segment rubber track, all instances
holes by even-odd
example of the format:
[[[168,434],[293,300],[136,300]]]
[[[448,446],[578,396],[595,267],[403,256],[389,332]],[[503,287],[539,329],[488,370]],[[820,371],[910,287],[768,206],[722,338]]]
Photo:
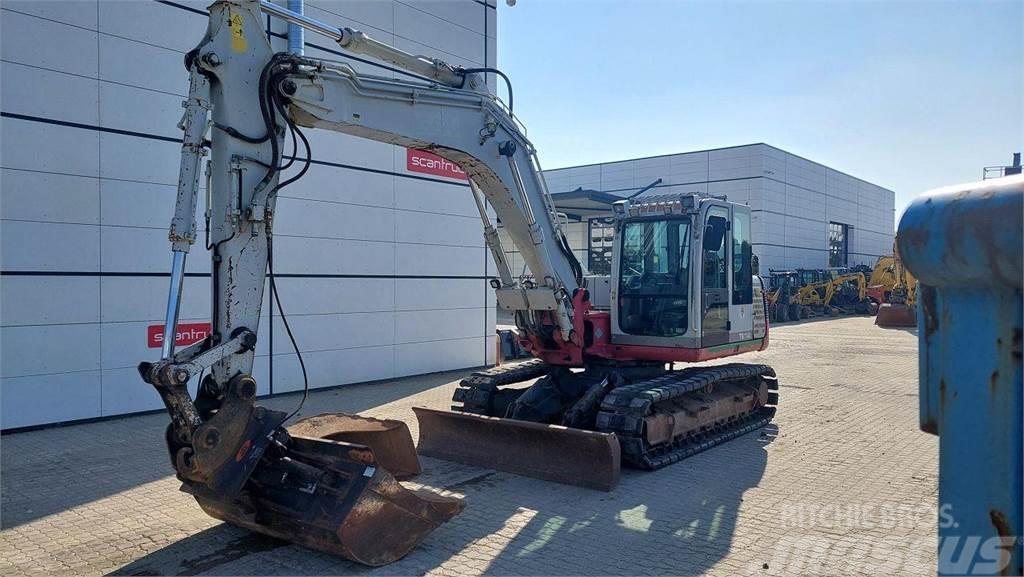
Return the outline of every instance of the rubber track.
[[[502,365],[489,369],[475,372],[461,381],[453,396],[453,402],[462,404],[451,406],[452,410],[469,413],[491,416],[494,411],[494,398],[499,392],[499,387],[529,380],[546,375],[551,368],[539,359],[532,359],[519,363]]]
[[[475,372],[460,382],[460,386],[493,390],[500,386],[515,383],[546,375],[550,367],[539,359],[532,359],[519,363],[500,365],[490,369]]]
[[[644,469],[658,469],[760,428],[769,423],[775,414],[778,397],[774,370],[766,365],[729,364],[709,367],[695,367],[620,387],[610,392],[603,401],[597,421],[597,430],[604,432],[613,432],[619,437],[624,460],[633,466]],[[653,447],[646,446],[643,436],[644,417],[650,414],[655,404],[699,391],[717,382],[749,379],[759,376],[767,381],[769,392],[769,405],[747,414],[725,420],[713,427],[675,440],[664,445]]]

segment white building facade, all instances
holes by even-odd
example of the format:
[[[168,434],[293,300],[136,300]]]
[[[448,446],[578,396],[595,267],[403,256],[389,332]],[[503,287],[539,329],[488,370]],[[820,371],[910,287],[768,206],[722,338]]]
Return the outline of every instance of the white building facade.
[[[188,80],[182,59],[206,31],[206,3],[189,0],[106,0],[36,1],[4,0],[0,14],[1,61],[0,66],[0,218],[0,429],[10,429],[160,409],[158,394],[138,377],[136,364],[159,357],[156,339],[164,312],[170,257],[167,229],[174,206],[180,147],[179,121]],[[494,315],[479,217],[464,178],[417,169],[402,148],[309,129],[314,163],[306,177],[281,192],[275,224],[275,270],[283,304],[316,388],[481,365],[494,361]],[[465,66],[495,66],[495,0],[306,0],[306,15],[337,26],[349,26],[410,52],[432,55]],[[254,372],[262,394],[296,391],[303,385],[297,361],[280,322],[280,312],[265,302]],[[190,255],[181,316],[182,340],[202,337],[210,316],[209,255],[197,242]],[[386,65],[347,57],[329,39],[306,31],[306,55],[350,62],[358,70],[385,75],[403,74]],[[276,49],[286,50],[285,27],[276,23],[268,30]]]
[[[753,247],[763,275],[771,269],[820,268],[874,264],[879,256],[891,254],[894,235],[895,192],[763,143],[741,146],[547,170],[545,176],[558,208],[570,217],[570,243],[584,265],[595,273],[606,273],[604,259],[610,259],[610,231],[602,229],[599,206],[649,187],[647,194],[698,192],[726,196],[731,201],[751,206]]]

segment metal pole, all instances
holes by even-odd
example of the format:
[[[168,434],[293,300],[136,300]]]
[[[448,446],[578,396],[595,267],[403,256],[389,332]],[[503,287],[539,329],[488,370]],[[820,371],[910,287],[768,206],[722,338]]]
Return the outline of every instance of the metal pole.
[[[180,251],[174,251],[173,256],[170,285],[166,310],[164,334],[162,346],[161,360],[169,360],[174,354],[176,331],[184,274],[184,269],[187,253]]]
[[[292,54],[300,56],[304,54],[304,28],[296,23],[289,23],[287,35],[288,39],[288,51]],[[302,15],[304,11],[304,0],[288,0],[288,9],[298,15]]]
[[[286,21],[291,24],[294,24],[318,33],[337,41],[341,40],[342,36],[341,30],[337,27],[333,27],[268,1],[269,0],[260,0],[260,7],[263,12]]]

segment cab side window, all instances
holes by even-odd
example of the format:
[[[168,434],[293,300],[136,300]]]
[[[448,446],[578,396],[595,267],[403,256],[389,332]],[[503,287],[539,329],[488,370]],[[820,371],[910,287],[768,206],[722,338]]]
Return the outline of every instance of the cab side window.
[[[732,228],[733,250],[733,277],[732,304],[752,304],[752,281],[753,277],[752,266],[752,252],[750,226],[750,215],[734,209]]]

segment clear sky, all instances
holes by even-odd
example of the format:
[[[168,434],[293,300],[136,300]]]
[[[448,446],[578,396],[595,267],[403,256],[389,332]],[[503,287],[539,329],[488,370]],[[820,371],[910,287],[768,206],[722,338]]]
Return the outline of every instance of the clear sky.
[[[545,169],[757,142],[764,142],[896,191],[896,219],[914,196],[936,186],[981,179],[983,166],[1009,164],[1011,153],[1024,147],[1024,2],[776,2],[519,0],[513,8],[498,0],[498,66],[511,77],[515,92],[515,112],[525,124]]]

